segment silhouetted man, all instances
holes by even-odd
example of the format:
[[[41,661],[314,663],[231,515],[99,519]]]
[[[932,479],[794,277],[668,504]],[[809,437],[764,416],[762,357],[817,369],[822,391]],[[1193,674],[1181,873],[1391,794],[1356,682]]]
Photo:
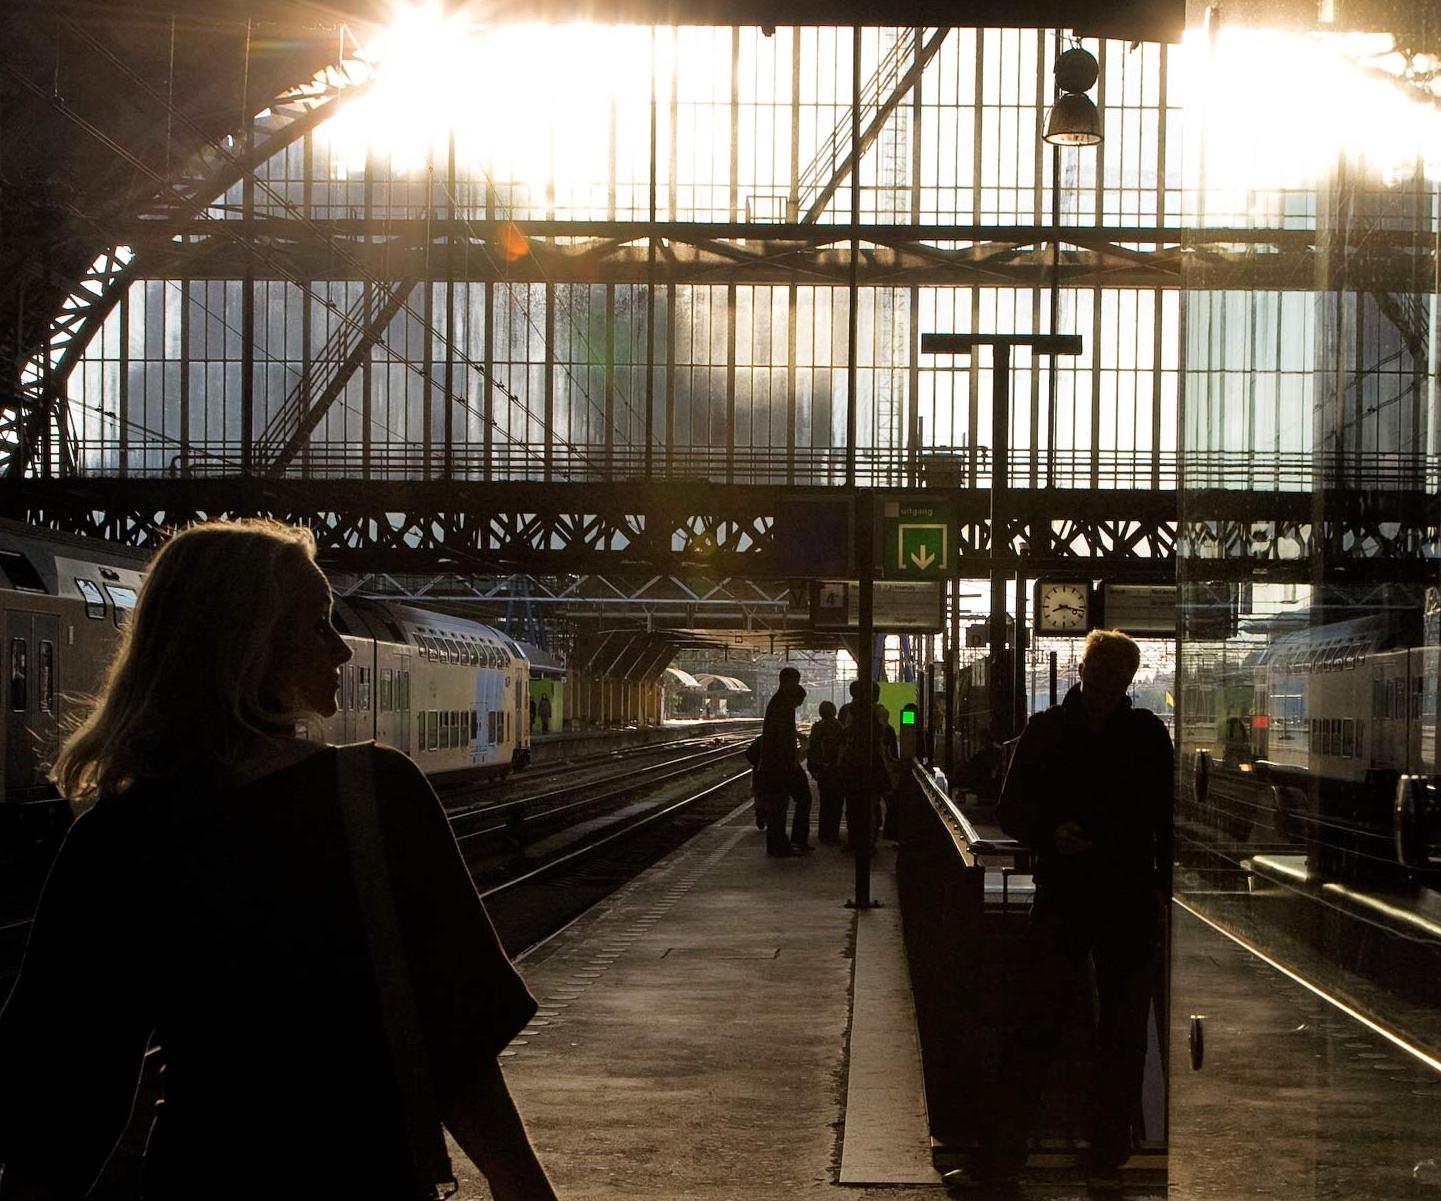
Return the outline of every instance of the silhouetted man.
[[[764,717],[759,759],[755,769],[756,789],[765,817],[768,855],[783,857],[806,849],[810,803],[809,789],[799,763],[795,712],[806,696],[797,669],[785,668],[779,673],[779,688],[768,703]],[[789,799],[794,795],[797,800],[796,826],[791,843],[787,841],[786,819]]]
[[[1133,708],[1126,694],[1140,661],[1137,643],[1117,631],[1093,631],[1088,638],[1079,671],[1080,681],[1059,705],[1033,716],[1022,734],[1005,779],[997,814],[1004,831],[1033,848],[1036,892],[1026,937],[1027,966],[1015,1003],[1020,1023],[1005,1045],[990,1129],[983,1132],[982,1153],[970,1177],[993,1188],[1013,1180],[1025,1161],[1031,1124],[1070,998],[1087,988],[1088,963],[1094,965],[1098,1001],[1095,1077],[1090,1120],[1089,1188],[1110,1191],[1120,1189],[1119,1169],[1132,1152],[1132,1118],[1138,1114],[1147,1043],[1147,1023],[1170,884],[1173,756],[1169,733],[1153,712]]]
[[[840,841],[840,825],[844,802],[843,775],[840,764],[842,730],[833,702],[823,700],[819,707],[820,718],[811,728],[808,741],[807,768],[816,781],[819,794],[818,840],[822,843],[836,843]]]

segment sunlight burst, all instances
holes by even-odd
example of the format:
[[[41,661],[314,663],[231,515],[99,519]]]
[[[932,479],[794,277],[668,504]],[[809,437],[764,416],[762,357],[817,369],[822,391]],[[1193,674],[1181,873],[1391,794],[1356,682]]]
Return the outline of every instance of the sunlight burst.
[[[611,103],[649,102],[649,29],[570,24],[482,26],[429,5],[400,7],[392,24],[364,53],[373,68],[364,88],[321,128],[337,162],[355,173],[363,168],[368,155],[388,159],[396,171],[416,171],[445,164],[453,135],[458,162],[479,165],[492,178],[540,185],[548,180],[585,182],[606,179]]]

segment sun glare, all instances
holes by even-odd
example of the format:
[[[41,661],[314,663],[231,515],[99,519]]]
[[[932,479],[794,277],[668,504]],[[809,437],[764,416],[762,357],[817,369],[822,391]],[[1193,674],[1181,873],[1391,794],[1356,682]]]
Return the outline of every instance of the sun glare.
[[[1187,34],[1182,56],[1179,101],[1185,113],[1189,157],[1207,193],[1306,188],[1325,180],[1342,160],[1390,183],[1413,176],[1419,168],[1433,181],[1441,178],[1441,116],[1434,96],[1419,83],[1433,64],[1405,61],[1388,35],[1306,34],[1224,27],[1214,37],[1196,29]]]
[[[365,88],[322,127],[338,164],[352,172],[362,169],[368,156],[388,158],[395,170],[414,171],[446,163],[452,136],[459,162],[478,164],[495,179],[528,183],[605,180],[611,101],[649,101],[649,31],[583,24],[482,26],[458,16],[445,16],[434,6],[400,8],[388,29],[364,53],[373,68]]]

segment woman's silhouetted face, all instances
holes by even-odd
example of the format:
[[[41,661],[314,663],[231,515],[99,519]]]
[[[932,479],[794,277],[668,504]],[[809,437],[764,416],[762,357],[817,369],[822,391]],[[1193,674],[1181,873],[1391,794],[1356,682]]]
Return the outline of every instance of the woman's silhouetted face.
[[[275,662],[276,682],[275,691],[290,707],[312,711],[323,717],[330,717],[337,711],[336,692],[340,678],[340,668],[351,656],[351,651],[331,622],[332,596],[328,582],[322,572],[312,564],[307,563],[295,569],[301,577],[295,582],[292,607],[278,630]]]

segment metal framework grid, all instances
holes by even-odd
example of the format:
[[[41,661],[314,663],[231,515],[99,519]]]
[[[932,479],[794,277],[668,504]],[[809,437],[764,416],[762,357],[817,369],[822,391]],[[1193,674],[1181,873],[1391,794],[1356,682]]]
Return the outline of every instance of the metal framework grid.
[[[1266,522],[1277,570],[1302,573],[1314,547],[1421,561],[1436,552],[1434,515],[1418,487],[1373,501],[1359,492],[1318,516],[1304,500],[1316,470],[1307,455],[1276,456],[1273,492],[1227,493],[1234,479],[1254,480],[1255,454],[1216,455],[1196,477],[1210,487],[1177,528],[1173,346],[1184,237],[1179,169],[1166,144],[1178,117],[1167,93],[1167,47],[1096,43],[1108,137],[1101,161],[1045,151],[1037,136],[1058,38],[1046,31],[894,30],[783,31],[775,40],[738,30],[672,31],[678,59],[688,37],[729,62],[729,94],[687,95],[681,70],[652,73],[645,146],[626,146],[622,104],[610,103],[608,181],[584,197],[467,174],[454,153],[414,178],[368,158],[357,178],[316,169],[324,120],[360,90],[345,69],[268,107],[246,132],[192,164],[98,261],[61,315],[1,438],[8,515],[143,545],[186,515],[266,511],[315,526],[329,562],[385,569],[672,570],[709,566],[759,577],[786,574],[768,550],[777,497],[786,488],[928,485],[956,488],[964,573],[982,577],[990,568],[987,370],[922,364],[916,346],[923,325],[1028,329],[1084,324],[1095,358],[1073,371],[1017,371],[1009,546],[1029,542],[1034,571],[1090,559],[1097,574],[1166,575],[1179,542],[1248,565]],[[1314,228],[1208,230],[1204,252],[1207,287],[1310,288]],[[742,162],[758,121],[789,121],[788,162]],[[703,180],[685,124],[700,123],[731,156]],[[937,158],[930,144],[963,117],[971,122],[973,154]],[[1139,337],[1122,358],[1102,359],[1120,310]],[[827,314],[831,352],[798,356],[807,295],[814,345]],[[766,106],[745,82],[766,74],[791,88]],[[944,405],[954,416],[949,439],[936,437]],[[1428,460],[1407,482],[1435,476]]]

